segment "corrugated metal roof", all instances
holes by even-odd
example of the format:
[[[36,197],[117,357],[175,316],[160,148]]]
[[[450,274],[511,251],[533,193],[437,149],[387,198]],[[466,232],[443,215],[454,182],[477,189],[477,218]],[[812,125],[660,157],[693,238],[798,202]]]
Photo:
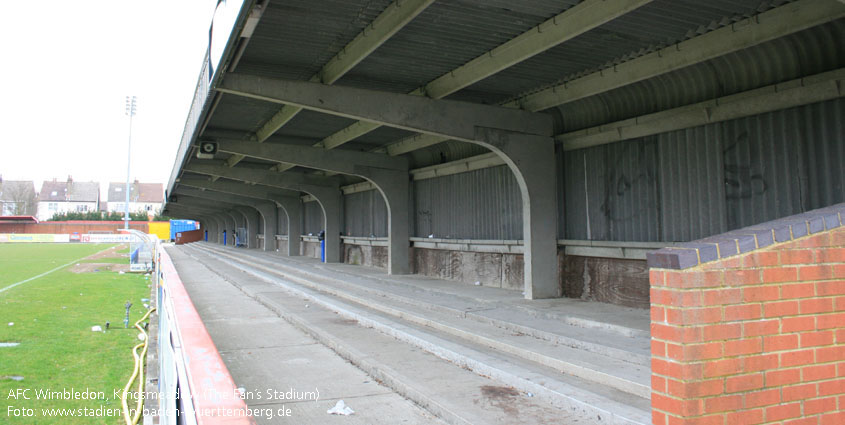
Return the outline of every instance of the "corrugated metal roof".
[[[310,138],[314,144],[327,135],[331,134],[344,128],[356,121],[347,118],[305,110],[300,112],[289,122],[276,133],[277,136],[292,136],[306,138]],[[279,105],[276,105],[277,111]]]
[[[355,68],[346,78],[374,88],[382,88],[379,83],[396,84],[397,78],[409,80],[403,87],[394,87],[399,91],[406,91],[423,84],[577,3],[551,1],[523,3],[505,2],[452,1],[435,3]],[[666,44],[676,42],[717,28],[785,2],[763,2],[756,0],[699,2],[687,0],[658,0],[536,57],[481,82],[490,87],[470,87],[467,92],[488,94],[503,90],[513,91],[518,84],[495,80],[529,72],[524,79],[530,87],[575,76],[578,72],[587,72],[599,66],[625,60]],[[252,39],[239,69],[243,72],[254,71],[262,74],[304,79],[308,78],[385,7],[387,2],[294,1],[290,2],[271,2]],[[425,70],[442,60],[450,62],[438,70]],[[307,69],[299,74],[290,70]]]
[[[239,72],[253,71],[263,69],[277,77],[306,80],[319,71],[322,66],[368,25],[390,4],[390,0],[287,0],[283,1],[271,1],[264,12],[238,67]]]
[[[240,96],[227,95],[223,95],[212,116],[210,122],[211,129],[216,130],[236,130],[242,132],[256,131],[265,122],[271,118],[279,109],[281,105]]]
[[[643,55],[655,49],[705,33],[786,2],[762,2],[758,0],[721,0],[704,3],[690,0],[657,0],[455,93],[449,98],[482,103],[495,103]],[[336,84],[407,93],[450,71],[578,3],[577,1],[495,2],[463,0],[435,2],[341,78]],[[841,65],[843,55],[830,54],[841,38],[843,22],[839,21],[745,51],[560,107],[567,131],[659,109],[763,85],[776,76],[781,80]],[[390,1],[298,1],[270,2],[238,66],[238,72],[303,80],[309,78],[387,6]],[[277,104],[228,95],[223,97],[210,121],[209,130],[233,130],[253,133],[280,109]],[[315,142],[351,124],[353,120],[303,110],[277,133],[281,136],[303,137],[303,144]],[[382,128],[362,137],[344,149],[367,150],[390,144],[410,134],[406,131]]]
[[[375,130],[360,137],[356,141],[364,143],[373,147],[382,146],[413,135],[417,133],[392,127],[382,126]]]
[[[689,0],[656,0],[650,3],[556,47],[503,71],[468,88],[477,92],[497,92],[513,96],[534,92],[546,87],[575,79],[579,77],[638,57],[661,48],[717,29],[771,8],[771,2],[762,2],[755,0],[707,1]],[[497,102],[505,101],[507,96],[496,98]],[[452,98],[460,99],[459,95]]]
[[[563,105],[557,108],[563,118],[563,132],[567,132],[696,103],[798,78],[840,68],[845,66],[845,55],[836,53],[842,49],[842,42],[845,38],[845,21],[840,20],[816,27],[739,52],[733,53],[670,73]]]
[[[506,42],[577,3],[577,1],[553,1],[534,2],[526,8],[525,2],[493,2],[439,1],[430,6],[411,22],[339,80],[337,84],[377,89],[404,93],[409,92]]]

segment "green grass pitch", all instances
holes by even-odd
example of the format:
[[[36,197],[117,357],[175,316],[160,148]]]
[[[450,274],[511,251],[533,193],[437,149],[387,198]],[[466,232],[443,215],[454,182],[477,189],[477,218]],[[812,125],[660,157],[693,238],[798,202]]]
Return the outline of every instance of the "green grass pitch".
[[[134,363],[130,349],[139,342],[136,331],[132,326],[145,312],[140,298],[149,298],[149,281],[142,275],[108,271],[107,265],[98,271],[76,273],[71,270],[79,263],[128,264],[128,258],[118,255],[98,260],[82,260],[113,245],[102,244],[0,244],[0,298],[0,342],[19,342],[17,347],[0,347],[0,408],[0,424],[122,424],[121,416],[97,415],[108,409],[121,410],[121,400],[114,397],[114,389],[122,389],[131,373]],[[43,391],[65,392],[70,395],[69,399],[36,399]],[[9,286],[69,263],[73,264],[4,291]],[[124,329],[123,322],[126,300],[131,301],[130,329]],[[94,416],[68,417],[48,409],[71,409],[77,414],[90,414]],[[92,325],[104,326],[107,320],[112,326],[108,332],[91,332]],[[92,400],[83,398],[82,391],[101,392],[103,396]],[[19,381],[11,377],[24,377]],[[72,389],[80,394],[69,393]]]

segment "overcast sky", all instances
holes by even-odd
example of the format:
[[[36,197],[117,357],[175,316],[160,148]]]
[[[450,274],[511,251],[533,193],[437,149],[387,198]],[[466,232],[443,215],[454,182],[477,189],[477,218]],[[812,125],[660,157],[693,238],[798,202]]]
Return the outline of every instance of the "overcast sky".
[[[2,63],[0,67],[0,173],[5,180],[34,180],[38,191],[43,180],[55,178],[65,180],[69,174],[77,181],[99,181],[104,189],[109,181],[125,182],[129,123],[124,113],[125,95],[135,95],[138,99],[138,112],[133,121],[131,176],[145,182],[167,183],[208,42],[208,32],[216,0],[41,0],[37,1],[3,1],[0,5],[0,32]]]

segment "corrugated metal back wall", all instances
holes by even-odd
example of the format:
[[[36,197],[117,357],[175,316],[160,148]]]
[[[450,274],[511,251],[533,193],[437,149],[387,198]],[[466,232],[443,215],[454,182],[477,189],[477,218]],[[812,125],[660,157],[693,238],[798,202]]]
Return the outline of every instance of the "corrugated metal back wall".
[[[302,226],[302,233],[306,235],[310,233],[316,236],[323,228],[323,212],[319,203],[315,201],[311,202],[307,202],[303,203]]]
[[[520,191],[514,175],[505,165],[430,179],[413,181],[414,225],[412,235],[420,237],[426,237],[432,234],[437,238],[504,239],[522,239],[522,207]]]
[[[845,201],[845,134],[841,118],[845,113],[845,99],[837,100],[591,148],[558,153],[559,203],[566,206],[559,222],[559,238],[628,241],[686,241],[840,202]],[[486,239],[522,239],[521,197],[515,177],[505,165],[491,168],[412,182],[412,236],[422,237]],[[387,236],[387,211],[382,197],[376,190],[345,195],[345,233],[354,236]],[[307,202],[305,208],[303,232],[316,234],[322,226],[322,213],[317,202]]]
[[[566,152],[561,160],[564,166],[566,238],[629,241],[686,241],[840,202],[845,201],[845,137],[841,120],[845,107],[845,100],[839,99],[826,102],[607,145]]]
[[[364,236],[387,237],[387,216],[388,218],[387,206],[381,193],[375,190],[360,192],[344,195],[344,208],[345,234],[353,236]]]

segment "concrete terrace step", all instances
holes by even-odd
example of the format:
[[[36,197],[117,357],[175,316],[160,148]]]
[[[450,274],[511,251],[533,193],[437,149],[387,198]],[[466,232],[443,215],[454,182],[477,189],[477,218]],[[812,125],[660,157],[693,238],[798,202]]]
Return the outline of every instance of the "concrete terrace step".
[[[607,415],[598,420],[593,411],[562,410],[530,394],[518,391],[500,381],[480,375],[374,329],[363,326],[357,321],[313,302],[301,294],[259,279],[199,251],[183,250],[180,246],[180,251],[197,259],[206,267],[248,296],[256,300],[285,320],[331,349],[380,382],[424,408],[449,424],[506,424],[517,423],[529,425],[551,424],[612,423]],[[398,423],[398,418],[388,416],[370,423]],[[356,423],[353,417],[343,418],[343,423],[351,420]],[[314,380],[313,385],[327,385]],[[327,423],[315,419],[314,423]]]
[[[516,334],[501,327],[491,326],[480,321],[466,320],[464,314],[445,314],[414,305],[418,300],[410,299],[403,303],[395,300],[390,296],[374,296],[370,292],[373,288],[362,288],[348,282],[349,277],[344,281],[324,277],[321,270],[309,274],[294,266],[293,273],[286,272],[287,266],[278,258],[260,259],[252,256],[250,252],[225,249],[216,249],[202,246],[215,254],[234,260],[247,269],[281,277],[286,280],[312,289],[338,297],[393,319],[439,331],[467,342],[493,348],[499,352],[518,357],[532,363],[632,394],[648,399],[650,390],[649,384],[650,376],[648,366],[629,363],[597,352],[590,352],[559,345],[525,334]],[[621,340],[630,339],[612,333],[604,336],[609,340]],[[648,340],[632,339],[643,345],[648,346]],[[591,330],[592,335],[601,331]],[[558,325],[564,329],[570,326]]]
[[[568,299],[540,300],[524,300],[519,293],[511,290],[481,286],[472,286],[419,275],[388,276],[381,269],[337,263],[320,263],[316,258],[300,257],[285,257],[285,264],[293,264],[325,273],[366,279],[370,283],[377,282],[388,288],[413,288],[414,292],[430,293],[448,300],[454,298],[468,303],[493,304],[504,302],[525,312],[533,319],[547,319],[553,321],[555,328],[563,323],[578,327],[593,329],[601,329],[632,337],[650,338],[650,322],[647,311],[599,303]],[[275,262],[279,258],[278,254],[260,251],[250,251],[248,255],[253,258],[263,258]],[[216,245],[206,244],[213,249],[224,249]]]
[[[278,261],[262,265],[257,258],[250,256],[249,252],[224,250],[217,253],[248,265],[322,292],[328,293],[406,321],[436,329],[472,342],[485,345],[559,371],[646,398],[650,396],[650,371],[647,365],[628,363],[625,351],[608,349],[603,353],[600,349],[589,352],[571,347],[557,345],[541,339],[526,338],[522,335],[515,335],[511,331],[468,320],[461,320],[461,314],[457,317],[440,314],[436,311],[424,311],[414,305],[420,301],[405,298],[403,303],[383,294],[375,297],[368,293],[372,288],[350,285],[348,276],[345,281],[331,278],[321,273],[311,273],[305,278],[299,268],[292,273],[286,272],[287,267]],[[625,338],[614,335],[609,340]]]
[[[397,318],[417,325],[424,326],[531,361],[558,371],[592,381],[643,397],[649,397],[650,387],[642,383],[650,380],[649,368],[641,365],[633,365],[618,359],[565,346],[559,346],[544,340],[539,340],[524,334],[518,334],[478,322],[466,320],[435,311],[429,311],[409,304],[403,305],[382,299],[373,300],[368,294],[355,288],[334,289],[325,283],[317,284],[250,261],[228,257],[264,272],[278,276],[318,291],[333,295],[393,318]],[[613,373],[607,373],[603,371],[612,369]]]
[[[372,279],[373,271],[364,276],[350,273],[341,273],[297,259],[294,266],[289,265],[287,259],[280,261],[278,256],[254,255],[252,251],[242,251],[207,245],[199,246],[255,264],[272,268],[272,272],[320,290],[343,296],[358,295],[354,301],[373,307],[387,305],[417,313],[428,319],[421,324],[437,328],[436,323],[432,323],[432,312],[449,315],[439,319],[439,323],[447,322],[460,323],[459,328],[481,335],[485,334],[472,321],[506,330],[509,334],[518,333],[555,344],[554,349],[569,347],[607,357],[611,359],[645,367],[645,374],[640,369],[640,383],[634,386],[633,392],[648,398],[648,367],[650,363],[650,345],[648,333],[639,329],[596,320],[596,317],[615,317],[621,313],[633,323],[648,321],[648,312],[573,300],[531,301],[527,303],[546,303],[546,308],[534,309],[523,306],[515,310],[514,304],[527,302],[506,290],[496,290],[498,297],[483,303],[454,293],[445,293],[402,283],[395,279]],[[566,315],[551,308],[560,308],[561,303],[572,309],[589,309],[594,313],[593,317]],[[435,281],[438,286],[455,287],[454,283]],[[460,331],[440,329],[460,336]],[[529,358],[536,361],[536,354],[526,353]],[[465,287],[469,292],[483,288]],[[471,320],[455,321],[453,316]],[[570,374],[571,369],[559,369]]]
[[[644,424],[650,422],[650,404],[647,399],[568,375],[561,374],[550,368],[496,350],[492,351],[486,345],[472,342],[425,326],[406,321],[398,321],[393,316],[324,292],[280,278],[274,274],[212,250],[193,247],[189,251],[202,261],[222,263],[282,288],[298,297],[279,296],[258,292],[253,295],[285,317],[291,315],[289,303],[303,309],[302,299],[335,312],[345,319],[354,321],[366,328],[372,328],[401,341],[413,345],[464,368],[505,383],[569,413],[575,413],[593,423]],[[388,379],[379,378],[426,407],[434,406],[433,411],[445,418],[453,418],[462,409],[439,412],[448,401],[429,399],[433,395],[411,389],[403,392],[401,388],[414,387],[418,373],[428,373],[423,371],[392,369],[388,366],[373,364],[377,350],[370,351],[365,347],[361,367],[366,370],[373,369],[377,371],[392,370]],[[348,344],[357,344],[354,340],[341,341],[336,337],[327,339],[338,352],[349,349]],[[319,326],[304,320],[299,325],[319,334]],[[404,378],[397,375],[396,370],[404,371]],[[460,421],[452,423],[470,423]]]

